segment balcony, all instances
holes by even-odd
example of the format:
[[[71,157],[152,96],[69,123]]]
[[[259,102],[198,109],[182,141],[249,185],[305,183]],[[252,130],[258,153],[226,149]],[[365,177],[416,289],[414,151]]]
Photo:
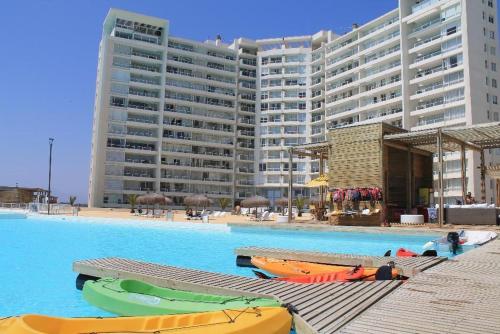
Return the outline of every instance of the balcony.
[[[447,87],[463,82],[464,80],[465,79],[462,78],[458,79],[446,82],[440,82],[418,88],[415,93],[417,95],[424,94],[424,93],[439,89],[439,88],[443,88]]]
[[[135,129],[128,129],[127,134],[127,135],[131,136],[135,136],[148,137],[152,138],[157,136],[156,133],[155,133],[151,131]]]
[[[151,171],[138,170],[130,169],[125,169],[124,173],[123,171],[123,176],[131,177],[150,178],[155,178],[154,173]]]
[[[133,122],[149,124],[153,124],[157,125],[158,123],[156,119],[147,118],[141,117],[128,116],[127,121],[128,122]]]
[[[423,1],[422,1],[418,4],[413,5],[411,9],[412,14],[416,13],[423,10],[424,9],[441,2],[441,0],[425,0]]]
[[[438,106],[449,104],[455,102],[464,100],[464,95],[459,95],[461,96],[450,97],[452,98],[447,98],[441,97],[427,101],[420,102],[417,106],[415,110],[418,111],[427,109]]]

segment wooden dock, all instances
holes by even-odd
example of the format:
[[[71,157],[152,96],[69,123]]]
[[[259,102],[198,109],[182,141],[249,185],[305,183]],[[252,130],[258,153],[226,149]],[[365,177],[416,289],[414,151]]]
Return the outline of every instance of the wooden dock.
[[[376,256],[368,256],[349,254],[328,253],[324,252],[301,251],[272,248],[248,247],[234,249],[237,256],[258,256],[282,259],[331,264],[355,266],[360,264],[366,267],[379,267],[386,264],[392,260],[401,274],[408,277],[411,277],[422,271],[426,270],[446,260],[446,257],[415,257],[404,258]]]
[[[471,334],[475,333],[492,334],[500,333],[500,240],[495,240],[483,246],[465,253],[416,275],[392,293],[380,301],[342,328],[337,332],[348,334],[373,333],[389,334],[404,333],[458,333]]]
[[[73,264],[73,270],[78,273],[96,277],[113,277],[135,279],[139,279],[159,286],[207,293],[256,296],[264,296],[277,298],[280,302],[293,305],[298,312],[294,315],[295,330],[298,334],[333,333],[337,331],[361,314],[368,308],[398,287],[402,282],[396,281],[360,282],[312,284],[300,284],[258,279],[175,267],[119,258],[103,258],[91,260],[78,261]]]

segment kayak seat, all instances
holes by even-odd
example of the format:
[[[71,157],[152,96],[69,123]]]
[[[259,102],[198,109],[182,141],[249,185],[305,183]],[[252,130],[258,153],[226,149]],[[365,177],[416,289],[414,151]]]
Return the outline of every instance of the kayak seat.
[[[430,256],[434,257],[437,256],[437,251],[435,250],[429,249],[431,250],[427,250],[422,253],[422,256]]]
[[[378,268],[375,274],[375,280],[391,280],[393,279],[392,274],[392,267],[388,265],[385,265]]]

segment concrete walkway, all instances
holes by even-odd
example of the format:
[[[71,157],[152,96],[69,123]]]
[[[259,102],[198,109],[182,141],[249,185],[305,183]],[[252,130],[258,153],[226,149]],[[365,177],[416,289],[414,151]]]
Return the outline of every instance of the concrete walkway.
[[[389,334],[404,333],[462,333],[486,333],[496,334],[500,333],[500,240],[495,240],[483,246],[444,262],[416,275],[340,329],[336,333],[360,334],[365,333]]]

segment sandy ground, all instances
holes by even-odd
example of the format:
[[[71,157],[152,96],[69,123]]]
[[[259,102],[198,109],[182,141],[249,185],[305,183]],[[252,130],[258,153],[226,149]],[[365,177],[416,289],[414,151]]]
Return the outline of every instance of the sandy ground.
[[[229,212],[223,217],[210,218],[209,222],[216,224],[220,223],[227,224],[257,225],[261,226],[287,228],[303,228],[315,230],[330,230],[334,229],[345,230],[355,230],[359,229],[368,230],[375,232],[416,232],[420,233],[425,232],[434,232],[455,230],[463,228],[473,230],[483,230],[496,231],[500,232],[500,226],[459,226],[445,225],[442,229],[436,224],[428,224],[421,226],[403,226],[399,225],[390,227],[347,227],[330,225],[328,222],[319,222],[312,219],[312,216],[306,213],[301,217],[297,217],[294,224],[280,224],[276,223],[276,216],[272,219],[266,222],[256,222],[251,220],[249,216],[239,215],[233,215]],[[158,218],[154,218],[142,216],[135,216],[131,214],[129,209],[91,208],[82,208],[78,216],[85,217],[127,219],[165,221],[165,214]],[[173,220],[177,222],[187,222],[184,210],[175,210]],[[189,220],[192,222],[201,222],[201,220]]]
[[[81,208],[78,216],[84,217],[107,218],[133,219],[142,220],[146,219],[157,220],[166,220],[164,213],[160,218],[155,218],[143,216],[135,216],[131,214],[129,209],[120,209],[98,208]],[[247,223],[252,221],[250,216],[240,215],[232,215],[229,211],[222,217],[210,217],[209,223]],[[173,220],[177,222],[200,221],[199,219],[195,220],[190,220],[186,219],[184,210],[174,210],[174,216]],[[303,217],[297,217],[297,222],[310,222],[312,217],[308,214],[304,214]],[[275,217],[269,221],[271,222],[275,222]]]

